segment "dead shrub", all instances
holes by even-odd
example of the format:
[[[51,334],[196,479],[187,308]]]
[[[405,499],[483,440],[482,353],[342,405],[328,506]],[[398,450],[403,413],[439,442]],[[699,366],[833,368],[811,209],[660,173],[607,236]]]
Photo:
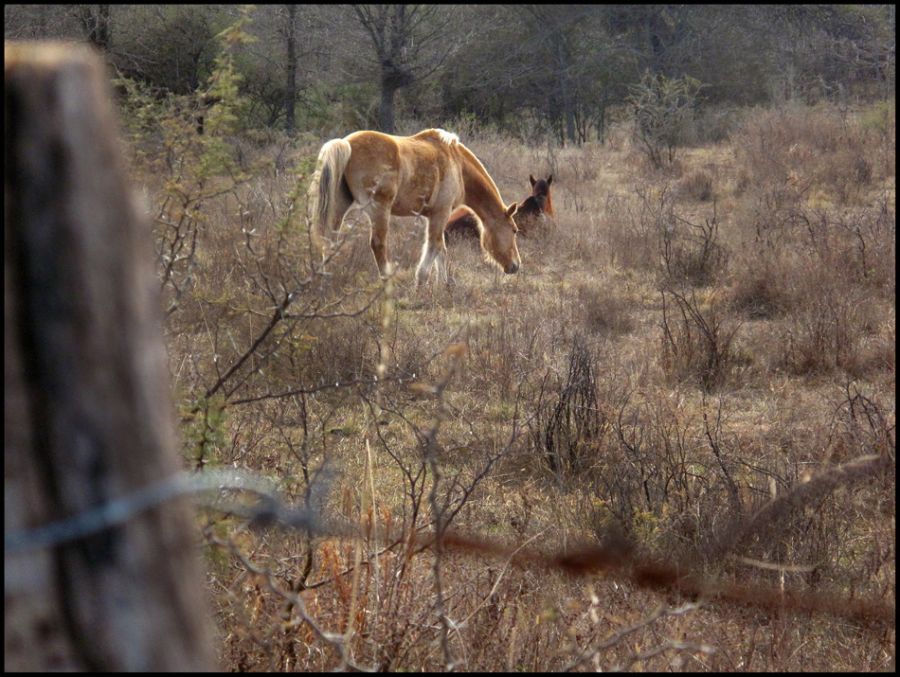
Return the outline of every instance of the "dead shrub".
[[[726,263],[729,252],[719,243],[719,232],[716,205],[714,201],[711,218],[706,218],[703,223],[694,223],[671,212],[659,233],[662,260],[667,278],[669,282],[687,282],[696,286],[705,286],[713,282]]]
[[[548,339],[544,333],[544,327],[533,326],[522,307],[507,306],[499,312],[496,319],[471,325],[466,332],[469,346],[468,360],[472,386],[482,392],[505,397],[514,393],[522,372],[530,368],[534,359],[546,349]]]
[[[692,422],[685,409],[685,399],[661,397],[652,392],[642,396],[635,392],[625,392],[616,396],[611,424],[614,440],[603,455],[600,466],[592,477],[595,495],[602,500],[602,504],[628,532],[639,537],[643,545],[652,546],[663,528],[660,518],[664,512],[670,513],[676,522],[682,522],[685,515],[697,507],[697,489],[706,493],[705,481],[695,482],[689,477],[688,466],[694,446],[690,430]]]
[[[726,142],[740,123],[742,114],[740,110],[734,108],[722,106],[704,105],[695,114],[695,120],[693,126],[697,144],[713,144]]]
[[[613,206],[615,215],[622,215],[614,222],[620,226],[610,231],[611,249],[636,267],[650,268],[662,264],[661,273],[667,282],[687,282],[699,286],[711,284],[727,262],[728,252],[719,241],[719,228],[716,203],[712,204],[712,214],[701,223],[696,223],[681,216],[675,210],[675,193],[668,184],[657,186],[646,184],[634,188],[635,201],[619,197],[608,201],[608,209]]]
[[[775,252],[764,254],[754,250],[750,254],[745,253],[736,261],[731,271],[732,282],[729,291],[729,304],[731,309],[751,319],[777,318],[790,307],[789,280],[792,271],[791,256]]]
[[[635,323],[628,309],[628,303],[619,297],[592,286],[582,285],[577,288],[576,294],[577,302],[583,312],[583,319],[585,327],[593,333],[605,336],[611,336],[628,333],[634,329]]]
[[[853,263],[852,269],[856,272],[856,280],[868,286],[879,287],[889,290],[894,288],[896,276],[896,219],[895,212],[887,193],[883,193],[876,203],[850,214],[838,216],[835,220],[835,226],[844,236],[843,251],[836,254],[845,260],[850,259]]]
[[[840,204],[845,204],[854,200],[859,200],[864,194],[865,189],[871,184],[874,173],[872,161],[867,155],[870,150],[861,145],[854,145],[836,150],[828,157],[823,159],[821,168],[819,172],[819,179],[827,191],[836,196]]]
[[[802,221],[802,204],[809,189],[809,185],[791,181],[783,184],[768,182],[755,182],[750,179],[750,185],[744,192],[734,211],[734,218],[739,230],[746,234],[754,246],[777,250],[781,249],[786,239],[793,237]]]
[[[894,417],[874,393],[865,393],[858,384],[848,381],[843,385],[841,400],[832,419],[829,437],[829,453],[828,460],[834,463],[842,463],[858,457],[871,454],[894,458],[896,446],[896,431]]]
[[[713,178],[706,172],[702,170],[696,170],[688,174],[680,180],[676,186],[676,192],[681,196],[697,201],[704,202],[713,198]]]
[[[765,192],[782,187],[789,193],[798,189],[818,188],[835,197],[841,205],[860,198],[875,176],[874,158],[883,144],[878,135],[867,132],[865,126],[854,119],[848,119],[837,110],[817,108],[787,107],[782,109],[758,111],[748,116],[741,128],[735,135],[735,147],[738,163],[746,172],[751,184]]]
[[[695,380],[705,391],[710,391],[724,384],[730,371],[736,362],[736,355],[733,350],[733,342],[740,325],[724,319],[713,307],[704,309],[692,289],[689,296],[673,289],[663,289],[661,293],[662,301],[662,367],[668,377],[676,381]],[[672,300],[677,312],[672,312]]]
[[[629,196],[608,194],[605,202],[602,223],[605,227],[610,261],[627,268],[650,269],[657,265],[657,236],[652,215],[646,214],[646,205]]]
[[[769,221],[766,229],[760,230],[761,221],[756,223],[753,244],[744,246],[745,251],[732,269],[732,282],[729,294],[731,308],[753,319],[783,318],[782,346],[770,355],[775,365],[798,375],[827,373],[838,369],[859,374],[885,359],[879,342],[881,322],[875,309],[879,302],[873,291],[882,288],[891,289],[894,277],[894,214],[886,202],[875,208],[833,210],[796,207]]]
[[[310,322],[302,335],[291,338],[291,342],[282,341],[283,351],[295,353],[293,374],[300,383],[329,384],[372,378],[376,362],[377,348],[375,341],[378,335],[378,320],[372,316],[367,323],[366,318],[332,318]]]
[[[790,371],[796,374],[819,374],[839,370],[854,374],[860,374],[864,363],[860,351],[862,337],[874,331],[875,322],[865,296],[851,289],[846,289],[832,281],[823,281],[822,286],[814,286],[814,281],[806,291],[808,297],[795,300],[795,309],[784,335],[782,363]]]
[[[600,540],[612,528],[620,527],[644,548],[669,555],[687,556],[696,561],[713,556],[712,545],[720,534],[728,529],[739,515],[739,501],[737,483],[739,465],[734,459],[735,435],[723,431],[723,405],[720,399],[718,414],[711,424],[705,411],[698,411],[696,399],[679,389],[676,396],[666,390],[634,391],[627,387],[607,395],[610,402],[609,435],[594,467],[582,476],[584,489],[590,498],[584,509],[585,518]]]
[[[588,469],[595,462],[596,450],[604,430],[604,416],[598,402],[594,360],[588,347],[581,338],[575,337],[572,342],[566,381],[560,388],[557,400],[549,410],[546,420],[538,429],[542,437],[538,444],[551,470],[559,477],[571,478]]]
[[[896,224],[893,209],[886,197],[882,196],[877,205],[850,210],[829,210],[825,209],[799,210],[795,213],[795,226],[792,238],[795,248],[811,260],[811,266],[828,277],[840,280],[846,285],[861,284],[867,286],[892,286],[894,277],[895,243]]]

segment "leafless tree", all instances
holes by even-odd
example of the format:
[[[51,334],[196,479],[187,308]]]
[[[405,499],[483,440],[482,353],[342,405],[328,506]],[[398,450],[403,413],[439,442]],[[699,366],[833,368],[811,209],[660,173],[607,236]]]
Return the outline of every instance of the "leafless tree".
[[[430,76],[442,66],[459,44],[447,27],[452,25],[449,14],[454,8],[431,5],[412,5],[392,4],[388,5],[352,5],[354,15],[371,40],[380,73],[380,98],[379,125],[382,132],[393,133],[395,129],[395,118],[394,105],[396,92]]]

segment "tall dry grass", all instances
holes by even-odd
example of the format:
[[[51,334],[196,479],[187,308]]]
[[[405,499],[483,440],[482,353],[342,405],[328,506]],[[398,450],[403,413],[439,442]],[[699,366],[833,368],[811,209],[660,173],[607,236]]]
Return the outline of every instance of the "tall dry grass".
[[[323,271],[310,249],[302,195],[315,145],[244,145],[252,161],[279,156],[307,172],[273,168],[204,203],[194,259],[178,270],[179,300],[167,319],[171,369],[183,419],[187,462],[245,468],[271,477],[292,503],[316,503],[332,520],[364,528],[359,539],[251,527],[234,517],[209,514],[201,518],[224,667],[243,670],[322,670],[350,666],[397,670],[538,670],[579,669],[802,670],[885,669],[893,663],[893,628],[874,632],[858,621],[656,593],[627,578],[577,577],[518,564],[514,557],[423,547],[416,537],[438,528],[481,536],[509,548],[561,554],[619,533],[637,557],[667,558],[707,577],[825,597],[894,599],[893,473],[855,475],[838,469],[860,457],[894,458],[895,218],[893,173],[884,161],[894,137],[874,131],[867,118],[825,109],[748,111],[730,138],[682,153],[676,173],[648,173],[626,141],[573,148],[530,146],[476,128],[455,131],[482,160],[508,203],[529,195],[528,175],[554,175],[555,228],[519,242],[523,265],[518,276],[499,275],[471,241],[450,243],[451,285],[414,290],[411,275],[421,247],[422,226],[413,219],[396,219],[388,243],[399,272],[387,285],[379,281],[365,232],[353,232]],[[161,178],[137,172],[152,200]],[[322,473],[331,477],[325,496],[314,490]],[[803,493],[813,479],[822,490]]]

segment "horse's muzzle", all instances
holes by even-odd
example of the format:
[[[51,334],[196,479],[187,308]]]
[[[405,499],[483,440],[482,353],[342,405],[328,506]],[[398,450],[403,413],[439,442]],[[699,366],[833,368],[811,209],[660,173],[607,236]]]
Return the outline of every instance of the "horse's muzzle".
[[[508,264],[505,269],[505,274],[513,274],[518,272],[519,266],[518,262],[513,261]]]

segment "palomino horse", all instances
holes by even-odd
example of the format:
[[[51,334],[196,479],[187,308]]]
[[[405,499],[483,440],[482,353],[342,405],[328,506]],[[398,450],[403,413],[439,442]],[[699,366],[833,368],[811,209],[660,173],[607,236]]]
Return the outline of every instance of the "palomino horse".
[[[550,193],[550,186],[552,182],[552,174],[546,179],[535,180],[533,175],[529,175],[532,188],[532,195],[520,203],[516,212],[516,221],[520,234],[524,235],[538,223],[544,221],[546,215],[553,215],[552,199]],[[459,234],[465,236],[473,236],[477,237],[479,232],[478,217],[472,210],[463,205],[458,208],[451,214],[445,230],[448,235]]]
[[[494,182],[476,156],[461,143],[456,135],[439,129],[428,129],[407,138],[371,131],[357,131],[343,138],[329,141],[320,150],[317,164],[319,183],[313,211],[316,229],[320,235],[339,229],[346,216],[359,211],[371,221],[370,245],[382,277],[389,275],[387,239],[390,216],[424,216],[428,222],[423,250],[416,271],[416,285],[426,281],[433,263],[437,265],[439,276],[447,281],[447,256],[444,238],[444,228],[453,209],[465,201],[482,221],[481,245],[490,258],[508,274],[516,273],[521,265],[516,243],[517,226],[513,218],[518,205],[505,205]]]

